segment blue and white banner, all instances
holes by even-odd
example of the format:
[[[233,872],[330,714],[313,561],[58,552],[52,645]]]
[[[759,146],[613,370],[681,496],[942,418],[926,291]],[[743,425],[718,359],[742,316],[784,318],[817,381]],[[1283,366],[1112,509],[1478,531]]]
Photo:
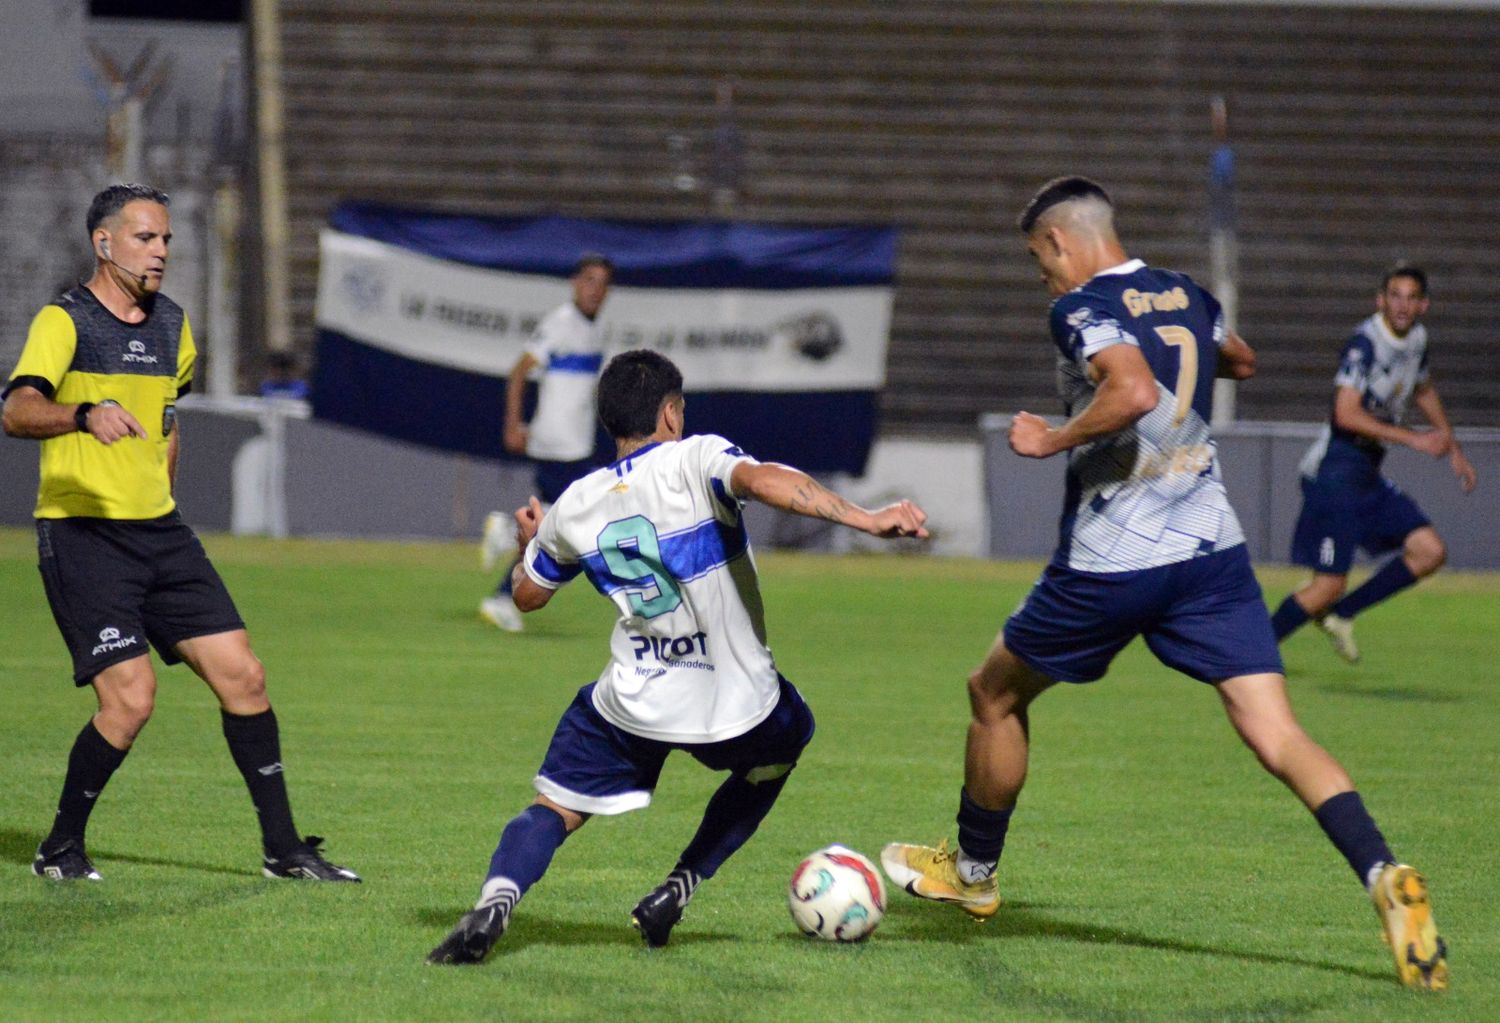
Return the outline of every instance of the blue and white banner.
[[[581,253],[601,252],[617,265],[614,284],[599,317],[609,355],[632,348],[653,348],[672,358],[685,375],[689,432],[722,434],[763,460],[786,461],[811,470],[862,473],[874,435],[890,325],[895,251],[894,229],[863,227],[812,228],[728,223],[634,223],[550,217],[484,218],[347,203],[336,210],[320,241],[321,262],[316,311],[318,346],[312,409],[321,418],[444,449],[500,458],[505,379],[543,314],[572,298],[568,276]]]

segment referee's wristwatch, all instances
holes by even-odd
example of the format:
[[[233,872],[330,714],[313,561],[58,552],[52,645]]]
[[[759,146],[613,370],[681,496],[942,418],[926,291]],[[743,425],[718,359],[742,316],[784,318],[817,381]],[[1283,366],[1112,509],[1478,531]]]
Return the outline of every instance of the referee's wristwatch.
[[[113,406],[118,407],[119,403],[112,399],[105,399],[97,403],[91,402],[82,402],[77,406],[74,417],[76,429],[80,432],[89,433],[87,418],[90,412],[96,407]]]

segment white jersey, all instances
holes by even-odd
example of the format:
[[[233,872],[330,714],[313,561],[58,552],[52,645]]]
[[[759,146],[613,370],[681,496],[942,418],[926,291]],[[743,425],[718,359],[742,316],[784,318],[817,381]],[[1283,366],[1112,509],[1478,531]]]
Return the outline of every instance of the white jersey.
[[[736,465],[752,460],[723,437],[701,434],[680,441],[651,444],[573,483],[544,517],[524,556],[525,571],[536,584],[554,590],[581,573],[620,610],[611,638],[611,657],[593,692],[594,706],[607,721],[632,734],[667,742],[714,743],[743,734],[768,717],[779,699],[778,673],[768,646],[756,569],[730,478]]]
[[[603,361],[603,343],[597,323],[585,317],[571,300],[551,311],[542,319],[525,351],[541,364],[535,412],[530,423],[526,454],[532,458],[550,461],[573,461],[589,457],[594,450],[596,406],[595,386]]]

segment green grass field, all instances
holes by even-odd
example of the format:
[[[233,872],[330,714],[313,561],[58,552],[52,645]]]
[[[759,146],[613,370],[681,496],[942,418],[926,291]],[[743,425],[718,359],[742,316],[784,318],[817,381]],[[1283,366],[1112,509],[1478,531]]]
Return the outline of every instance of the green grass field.
[[[0,680],[5,738],[0,787],[0,1020],[815,1020],[1500,1020],[1500,742],[1500,689],[1495,680],[1500,578],[1450,573],[1360,619],[1365,664],[1346,667],[1311,629],[1285,648],[1297,708],[1310,731],[1346,763],[1395,849],[1428,873],[1453,969],[1452,991],[1427,998],[1398,988],[1367,898],[1307,813],[1242,749],[1206,688],[1158,666],[1140,644],[1125,651],[1106,682],[1048,693],[1033,711],[1033,769],[1001,868],[1002,912],[981,926],[954,910],[893,893],[887,919],[868,943],[843,948],[801,938],[785,911],[785,881],[801,855],[836,840],[873,855],[890,839],[930,841],[952,833],[967,707],[963,680],[1032,579],[1036,567],[899,557],[764,556],[761,561],[773,649],[818,716],[819,732],[776,809],[753,841],[701,890],[666,951],[647,953],[626,921],[631,907],[672,865],[718,779],[683,756],[670,760],[651,809],[591,823],[564,846],[486,965],[469,969],[429,968],[421,960],[473,899],[501,825],[531,799],[530,782],[558,714],[604,661],[610,607],[581,584],[566,591],[517,638],[480,625],[473,611],[487,584],[469,546],[206,540],[267,664],[299,827],[328,837],[329,856],[363,873],[362,887],[263,880],[252,807],[225,749],[213,698],[183,667],[162,671],[156,714],[94,813],[89,850],[105,881],[58,886],[32,877],[27,865],[54,809],[69,744],[93,708],[91,693],[74,690],[34,565],[33,534],[0,530]],[[1277,597],[1296,577],[1283,571],[1264,580]]]

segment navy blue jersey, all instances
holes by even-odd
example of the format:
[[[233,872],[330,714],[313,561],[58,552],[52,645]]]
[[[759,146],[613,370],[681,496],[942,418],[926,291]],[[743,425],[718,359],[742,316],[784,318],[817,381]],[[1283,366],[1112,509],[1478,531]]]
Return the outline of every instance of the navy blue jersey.
[[[1050,314],[1051,334],[1058,349],[1059,388],[1070,417],[1092,400],[1096,387],[1089,375],[1089,359],[1116,343],[1137,346],[1156,377],[1158,407],[1125,430],[1074,448],[1069,454],[1066,496],[1055,563],[1086,572],[1124,572],[1170,564],[1243,544],[1244,536],[1223,487],[1209,425],[1219,350],[1225,337],[1220,304],[1186,275],[1131,261],[1101,273],[1056,300]]]
[[[1334,381],[1336,390],[1348,386],[1359,392],[1362,409],[1382,422],[1398,426],[1403,423],[1409,403],[1416,390],[1428,381],[1427,330],[1418,323],[1402,339],[1394,336],[1378,313],[1361,323],[1344,347]],[[1332,477],[1370,480],[1376,477],[1385,449],[1379,440],[1342,430],[1330,419],[1300,464],[1301,475],[1311,480],[1322,474]]]

